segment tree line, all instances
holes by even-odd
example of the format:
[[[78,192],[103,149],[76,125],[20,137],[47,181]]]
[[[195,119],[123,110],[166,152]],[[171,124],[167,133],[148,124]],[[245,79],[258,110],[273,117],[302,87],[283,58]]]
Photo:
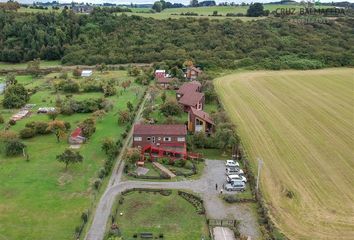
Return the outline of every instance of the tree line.
[[[298,69],[309,69],[326,67],[353,66],[353,52],[354,40],[352,31],[354,24],[351,19],[340,18],[323,23],[296,24],[283,18],[270,18],[260,21],[216,20],[185,18],[160,20],[135,16],[128,16],[124,14],[118,16],[102,11],[97,11],[89,15],[77,15],[68,10],[64,10],[60,13],[19,13],[0,10],[0,60],[13,63],[29,61],[38,58],[45,60],[61,60],[63,64],[111,64],[165,62],[171,65],[179,65],[187,59],[193,60],[204,67],[283,69],[291,68]]]

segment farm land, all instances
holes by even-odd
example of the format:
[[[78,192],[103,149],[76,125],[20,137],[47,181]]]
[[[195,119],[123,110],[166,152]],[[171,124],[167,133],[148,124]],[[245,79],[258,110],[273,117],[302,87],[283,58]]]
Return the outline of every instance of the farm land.
[[[65,115],[59,114],[56,119],[69,122],[72,127],[58,144],[54,134],[40,135],[23,140],[29,157],[29,162],[22,155],[15,157],[7,157],[1,152],[0,169],[0,218],[0,236],[5,236],[10,239],[69,239],[73,237],[75,228],[81,221],[81,213],[92,207],[100,193],[93,190],[92,184],[97,177],[97,173],[103,166],[106,156],[101,149],[102,141],[108,137],[114,140],[122,139],[121,135],[126,129],[127,124],[118,124],[118,112],[126,109],[129,100],[135,108],[143,94],[144,87],[133,82],[133,78],[128,76],[126,71],[106,71],[102,73],[96,71],[91,78],[96,81],[114,80],[117,93],[113,96],[105,98],[112,103],[112,108],[101,118],[96,120],[96,132],[78,150],[83,157],[83,163],[70,165],[66,171],[64,165],[56,160],[56,156],[69,147],[67,136],[85,119],[90,117],[92,113],[75,113],[71,115]],[[16,76],[16,80],[28,89],[38,89],[31,97],[29,103],[36,105],[30,116],[18,121],[15,125],[10,127],[11,131],[19,132],[24,129],[26,124],[33,121],[42,121],[47,122],[51,121],[46,114],[36,114],[37,107],[55,106],[56,98],[64,99],[68,97],[77,100],[95,99],[104,97],[102,92],[83,92],[68,94],[61,91],[55,92],[54,83],[60,80],[61,73],[52,73],[44,76],[34,77],[30,75]],[[4,109],[1,105],[0,111],[6,123],[17,110]],[[125,91],[121,86],[121,82],[132,80],[131,84]],[[73,80],[80,84],[84,79],[80,77]],[[107,180],[103,180],[103,190]],[[71,73],[68,78],[72,78]]]
[[[254,172],[257,170],[257,157],[263,158],[264,163],[261,174],[261,188],[265,195],[272,217],[277,225],[285,235],[291,239],[325,239],[332,238],[351,239],[353,235],[353,224],[352,203],[354,198],[353,191],[353,175],[354,171],[353,158],[354,154],[353,149],[353,68],[339,68],[307,71],[265,71],[243,72],[224,76],[215,80],[216,88],[229,115],[236,125],[244,146],[249,156]]]

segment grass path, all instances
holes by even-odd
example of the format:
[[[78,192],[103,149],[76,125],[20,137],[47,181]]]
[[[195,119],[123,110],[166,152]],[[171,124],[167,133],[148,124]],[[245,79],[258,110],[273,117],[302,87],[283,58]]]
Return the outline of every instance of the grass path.
[[[332,238],[351,239],[354,234],[354,210],[353,206],[354,196],[354,182],[353,178],[354,170],[354,154],[353,147],[354,121],[353,69],[326,69],[313,71],[280,71],[276,72],[268,71],[252,72],[229,75],[216,80],[216,88],[231,118],[238,126],[238,130],[252,161],[257,157],[262,157],[265,163],[261,178],[261,184],[270,207],[272,215],[276,223],[290,239],[327,239]],[[285,197],[288,191],[294,192],[294,198]]]

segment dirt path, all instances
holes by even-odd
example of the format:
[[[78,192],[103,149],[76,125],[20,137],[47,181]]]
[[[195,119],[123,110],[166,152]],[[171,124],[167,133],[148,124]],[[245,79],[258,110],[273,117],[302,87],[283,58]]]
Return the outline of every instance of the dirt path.
[[[240,230],[242,234],[253,237],[251,239],[258,239],[260,236],[256,216],[254,215],[250,205],[244,204],[225,204],[219,195],[219,191],[215,187],[216,182],[220,188],[225,180],[224,169],[224,162],[215,160],[206,160],[206,167],[200,180],[191,180],[176,182],[157,182],[135,181],[120,181],[121,174],[123,169],[123,165],[121,165],[116,176],[113,187],[110,185],[102,197],[98,205],[92,225],[86,237],[87,240],[102,240],[104,236],[107,221],[116,196],[124,190],[137,187],[142,188],[154,188],[177,189],[183,189],[195,192],[203,198],[206,210],[206,214],[208,218],[221,219],[229,218],[230,219],[236,219],[241,221]]]

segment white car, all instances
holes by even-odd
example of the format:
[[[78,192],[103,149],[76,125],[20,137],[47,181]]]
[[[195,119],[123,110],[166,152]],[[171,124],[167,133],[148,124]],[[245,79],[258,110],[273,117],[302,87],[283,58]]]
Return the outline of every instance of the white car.
[[[233,181],[241,181],[246,183],[247,181],[246,177],[235,174],[236,175],[229,175],[226,177],[226,181],[229,183]]]
[[[239,163],[237,161],[231,160],[226,160],[226,164],[225,162],[226,167],[239,167]]]
[[[242,169],[234,167],[227,167],[226,170],[226,175],[234,175],[236,174],[244,176],[244,171]]]

